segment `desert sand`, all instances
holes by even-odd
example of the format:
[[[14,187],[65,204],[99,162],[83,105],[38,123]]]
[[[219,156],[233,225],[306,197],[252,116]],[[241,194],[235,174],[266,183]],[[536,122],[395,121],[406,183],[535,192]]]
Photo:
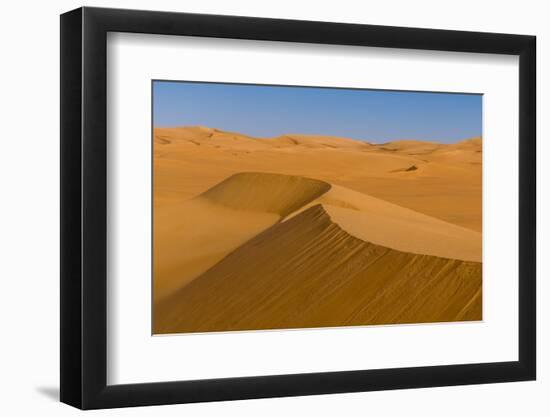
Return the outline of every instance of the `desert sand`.
[[[194,332],[452,321],[481,319],[481,174],[482,138],[473,138],[450,145],[417,141],[399,141],[381,144],[327,136],[288,135],[275,138],[256,138],[205,127],[155,128],[154,135],[154,291],[153,333]]]

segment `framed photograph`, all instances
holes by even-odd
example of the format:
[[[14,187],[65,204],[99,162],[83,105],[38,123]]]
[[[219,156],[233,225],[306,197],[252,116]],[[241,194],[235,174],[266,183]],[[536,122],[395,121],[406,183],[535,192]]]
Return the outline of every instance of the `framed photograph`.
[[[531,36],[226,16],[93,8],[81,8],[61,15],[61,401],[82,409],[182,403],[533,380],[536,374],[536,336],[535,37]]]

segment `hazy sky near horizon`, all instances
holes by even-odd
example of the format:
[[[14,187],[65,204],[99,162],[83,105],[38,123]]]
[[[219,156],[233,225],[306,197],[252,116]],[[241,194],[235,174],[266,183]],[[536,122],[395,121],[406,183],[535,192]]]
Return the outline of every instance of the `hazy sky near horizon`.
[[[153,123],[155,127],[167,127],[201,125],[228,131],[237,132],[256,137],[271,137],[293,133],[341,136],[374,142],[383,142],[400,139],[412,139],[436,141],[450,143],[482,134],[482,96],[477,94],[430,93],[378,90],[302,87],[291,87],[213,83],[153,81]]]

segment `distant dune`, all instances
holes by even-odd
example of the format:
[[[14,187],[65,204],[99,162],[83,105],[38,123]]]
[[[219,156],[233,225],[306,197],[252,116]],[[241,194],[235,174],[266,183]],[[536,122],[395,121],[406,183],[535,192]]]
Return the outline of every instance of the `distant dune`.
[[[321,149],[323,148],[365,150],[372,146],[370,143],[346,138],[331,136],[310,135],[288,134],[276,138],[264,139],[270,145],[276,147],[293,147],[298,146],[308,148],[314,148]]]
[[[481,318],[481,264],[431,256],[410,254],[390,249],[354,238],[334,223],[321,205],[315,205],[289,220],[271,227],[234,251],[213,267],[158,305],[155,310],[154,332],[161,333],[346,326],[352,325],[433,322],[461,320],[475,320]]]
[[[481,265],[482,253],[481,224],[481,174],[482,140],[475,138],[448,145],[417,141],[400,141],[378,144],[328,136],[286,135],[277,138],[261,139],[205,127],[154,129],[154,333],[194,332],[395,323],[406,323],[481,319]]]

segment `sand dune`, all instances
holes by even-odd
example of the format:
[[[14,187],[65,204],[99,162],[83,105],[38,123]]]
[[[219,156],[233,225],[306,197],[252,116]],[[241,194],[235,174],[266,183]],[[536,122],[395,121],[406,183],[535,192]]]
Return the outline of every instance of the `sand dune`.
[[[233,149],[237,149],[242,147],[263,148],[278,148],[293,147],[316,148],[335,148],[364,149],[372,147],[369,143],[341,137],[317,135],[290,134],[282,135],[277,137],[260,139],[245,135],[240,133],[223,131],[218,129],[201,126],[186,126],[188,127],[170,128],[155,128],[155,142],[160,144],[179,143],[197,146],[228,147]]]
[[[246,241],[292,212],[313,200],[330,189],[330,184],[312,179],[276,174],[254,173],[239,173],[228,178],[192,200],[170,205],[163,205],[155,209],[154,236],[155,261],[154,266],[154,298],[156,302],[182,287]]]
[[[191,200],[170,206],[156,208],[155,213],[155,300],[163,298],[185,285],[253,236],[288,216],[294,216],[314,205],[321,204],[339,226],[357,238],[393,249],[418,254],[437,256],[470,261],[481,261],[481,234],[346,188],[303,177],[264,173],[241,173],[235,174]]]
[[[272,226],[235,250],[207,271],[157,305],[154,314],[154,333],[162,333],[343,326],[350,325],[432,322],[460,320],[475,320],[481,318],[481,264],[432,256],[411,254],[390,249],[355,238],[334,223],[321,205],[315,205],[286,221]]]
[[[262,212],[246,212],[233,209],[209,202],[205,199],[196,199],[178,204],[154,208],[154,277],[153,281],[154,287],[153,295],[155,303],[180,288],[218,262],[230,252],[250,239],[260,232],[279,221],[280,216],[272,213]]]
[[[316,135],[306,135],[293,134],[289,135],[285,135],[274,138],[263,140],[270,145],[276,147],[296,147],[315,148],[348,149],[361,150],[370,149],[372,145],[369,143],[341,137]]]
[[[482,237],[480,233],[420,213],[340,186],[333,186],[329,191],[318,198],[304,208],[321,203],[335,223],[355,237],[393,249],[418,254],[423,254],[462,260],[481,262],[482,250]]]
[[[479,136],[474,138],[466,139],[453,144],[444,144],[433,142],[427,142],[408,140],[391,142],[384,144],[375,146],[379,149],[393,152],[397,155],[402,155],[415,156],[424,160],[425,163],[432,162],[444,162],[447,164],[456,164],[481,163],[482,151],[482,141]]]
[[[422,141],[412,140],[399,140],[376,145],[377,148],[383,151],[400,153],[404,153],[408,155],[428,155],[446,146],[442,144],[437,142]]]
[[[304,177],[265,173],[239,173],[233,175],[205,192],[200,197],[221,205],[240,210],[259,211],[277,214],[284,217],[325,193],[330,189],[331,185],[325,182]]]
[[[241,172],[267,172],[314,178],[331,184],[338,185],[394,203],[442,220],[480,232],[482,227],[481,214],[481,187],[482,179],[481,166],[482,144],[480,138],[468,140],[451,145],[445,145],[415,141],[398,141],[379,145],[348,139],[322,136],[286,135],[278,138],[262,139],[206,127],[182,127],[178,128],[154,128],[155,205],[166,205],[192,198],[217,184],[232,175]],[[416,170],[406,170],[414,165]]]
[[[263,139],[207,127],[158,128],[154,130],[154,333],[161,333],[421,322],[481,319],[481,178],[482,138],[473,138],[450,145],[417,141],[399,141],[377,144],[330,136],[288,135]]]

